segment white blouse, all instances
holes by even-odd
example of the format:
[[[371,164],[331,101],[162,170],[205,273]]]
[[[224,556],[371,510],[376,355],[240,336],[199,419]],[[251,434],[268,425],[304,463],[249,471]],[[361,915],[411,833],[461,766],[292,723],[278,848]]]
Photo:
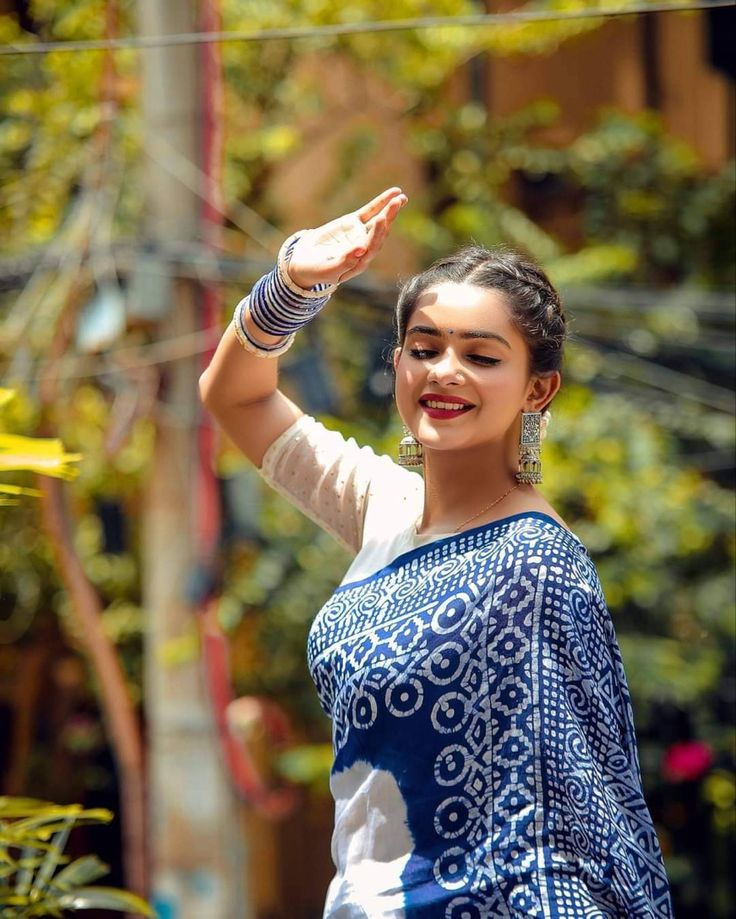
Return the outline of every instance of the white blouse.
[[[424,482],[421,475],[399,466],[386,455],[377,455],[369,446],[360,447],[353,438],[346,439],[338,432],[329,430],[311,416],[303,415],[270,445],[265,455],[260,472],[266,482],[333,537],[355,556],[341,583],[351,583],[373,574],[401,554],[450,534],[435,533],[418,536],[415,527],[423,512]]]

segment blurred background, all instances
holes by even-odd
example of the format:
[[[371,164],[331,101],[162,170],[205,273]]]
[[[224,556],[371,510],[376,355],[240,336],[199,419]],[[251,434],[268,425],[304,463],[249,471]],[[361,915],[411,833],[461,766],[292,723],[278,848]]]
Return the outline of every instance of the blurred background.
[[[621,645],[634,701],[643,776],[680,918],[733,916],[733,845],[736,832],[734,614],[734,9],[700,2],[658,12],[632,2],[420,0],[267,0],[0,0],[0,470],[5,488],[0,523],[0,794],[111,809],[114,823],[77,828],[66,845],[69,857],[94,853],[111,868],[106,882],[148,895],[162,919],[318,919],[331,873],[330,731],[305,668],[305,640],[310,620],[341,578],[349,558],[323,533],[273,494],[217,431],[198,403],[196,382],[237,302],[272,263],[284,236],[353,209],[388,185],[401,185],[411,200],[370,272],[344,286],[283,361],[282,385],[307,412],[390,454],[400,438],[388,364],[397,282],[467,241],[522,247],[541,262],[562,291],[573,325],[564,378],[544,452],[545,493],[588,547],[599,569]],[[36,479],[20,466],[58,476]]]

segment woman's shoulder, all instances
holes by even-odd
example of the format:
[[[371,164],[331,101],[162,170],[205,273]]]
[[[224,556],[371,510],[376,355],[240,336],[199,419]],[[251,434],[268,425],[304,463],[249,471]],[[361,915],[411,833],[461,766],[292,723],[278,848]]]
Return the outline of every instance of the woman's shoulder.
[[[589,566],[595,571],[594,566],[584,543],[557,515],[553,516],[545,512],[533,510],[515,514],[506,518],[505,541],[507,551],[521,562],[537,566],[541,563],[548,565],[568,566],[572,564]]]
[[[272,443],[264,456],[260,472],[263,479],[353,553],[359,552],[365,531],[380,526],[380,514],[388,515],[388,523],[394,523],[401,507],[413,507],[416,476],[393,463],[390,458],[376,453],[371,446],[361,445],[351,436],[327,426],[310,415],[302,415]]]
[[[603,590],[595,564],[583,542],[570,528],[559,523],[557,519],[540,512],[531,512],[519,516],[509,531],[504,553],[513,560],[516,576],[545,582],[545,589],[567,593],[574,589],[580,590],[592,600],[600,601],[603,597]]]

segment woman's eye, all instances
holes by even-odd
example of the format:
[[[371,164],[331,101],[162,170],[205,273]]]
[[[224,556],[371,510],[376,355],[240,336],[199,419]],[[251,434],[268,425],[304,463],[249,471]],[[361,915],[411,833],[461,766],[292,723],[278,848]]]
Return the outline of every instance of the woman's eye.
[[[436,350],[417,347],[408,349],[411,356],[419,360],[425,360],[430,359],[438,354]],[[484,355],[479,355],[471,354],[466,357],[469,360],[485,366],[491,366],[500,363],[499,359],[494,358]]]

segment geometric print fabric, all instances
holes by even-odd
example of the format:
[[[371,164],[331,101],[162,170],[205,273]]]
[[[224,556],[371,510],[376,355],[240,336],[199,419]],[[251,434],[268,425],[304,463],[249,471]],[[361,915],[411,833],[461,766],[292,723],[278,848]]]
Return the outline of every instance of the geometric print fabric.
[[[369,892],[361,892],[346,866],[339,909],[324,912],[329,919],[389,916],[399,919],[482,919],[504,917],[664,919],[673,915],[657,838],[643,797],[630,700],[618,645],[595,568],[580,540],[544,514],[524,513],[443,539],[404,554],[366,580],[341,586],[314,619],[308,641],[308,663],[323,707],[332,720],[336,778],[357,767],[393,779],[403,802],[395,836],[410,831],[400,876]],[[352,801],[370,823],[373,804],[369,780]],[[334,839],[338,862],[350,839]]]

